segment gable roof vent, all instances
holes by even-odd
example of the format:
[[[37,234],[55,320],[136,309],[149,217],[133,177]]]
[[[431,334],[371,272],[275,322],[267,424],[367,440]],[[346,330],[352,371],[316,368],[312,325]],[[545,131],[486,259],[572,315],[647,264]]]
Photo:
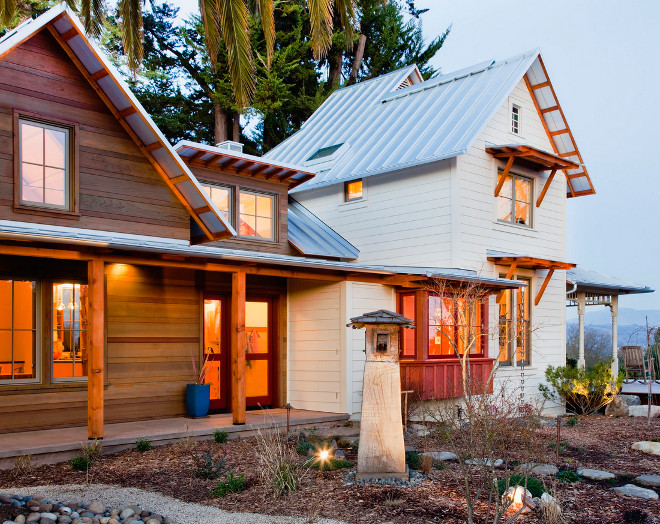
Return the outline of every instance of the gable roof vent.
[[[216,148],[217,147],[221,149],[225,149],[229,151],[243,153],[243,143],[227,140],[216,144]]]
[[[422,82],[423,81],[419,75],[419,74],[416,70],[407,77],[400,83],[396,90],[402,89]]]

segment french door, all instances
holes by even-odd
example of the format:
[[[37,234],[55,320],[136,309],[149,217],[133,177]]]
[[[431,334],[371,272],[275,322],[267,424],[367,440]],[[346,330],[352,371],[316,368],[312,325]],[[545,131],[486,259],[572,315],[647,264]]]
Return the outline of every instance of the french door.
[[[269,297],[250,297],[246,302],[246,334],[247,342],[245,350],[246,366],[245,372],[246,394],[246,403],[248,407],[263,406],[272,406],[275,402],[276,393],[275,344],[273,300]],[[205,382],[211,384],[211,398],[210,409],[216,411],[226,411],[230,406],[230,375],[229,298],[223,295],[204,298],[204,351],[209,367]]]

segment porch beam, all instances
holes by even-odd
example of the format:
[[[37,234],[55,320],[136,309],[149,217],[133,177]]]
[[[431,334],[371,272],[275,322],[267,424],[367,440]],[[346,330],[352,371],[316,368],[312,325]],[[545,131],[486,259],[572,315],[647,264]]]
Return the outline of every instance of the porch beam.
[[[536,208],[540,207],[541,204],[544,199],[547,192],[550,186],[557,171],[557,169],[553,169],[545,183],[540,195],[539,196],[536,203]]]
[[[612,295],[609,306],[611,310],[612,320],[612,374],[615,378],[619,372],[618,349],[618,295]]]
[[[586,300],[586,294],[583,292],[578,292],[577,297],[578,319],[579,326],[578,341],[578,369],[585,369],[585,361],[584,324],[584,320]]]
[[[494,192],[494,197],[498,197],[514,161],[515,157],[514,154],[510,155],[505,168],[500,175],[497,185]]]
[[[246,388],[245,381],[246,359],[245,353],[247,346],[245,323],[246,305],[246,272],[236,272],[232,274],[231,322],[230,331],[231,353],[231,392],[233,425],[243,425],[246,421]]]
[[[88,439],[102,439],[104,434],[104,312],[104,261],[97,259],[88,261],[88,325],[87,338],[88,346],[87,350],[88,356],[87,406],[88,418]]]
[[[552,277],[554,273],[555,269],[551,268],[552,269],[549,269],[544,281],[535,299],[535,306],[538,306],[539,303]]]

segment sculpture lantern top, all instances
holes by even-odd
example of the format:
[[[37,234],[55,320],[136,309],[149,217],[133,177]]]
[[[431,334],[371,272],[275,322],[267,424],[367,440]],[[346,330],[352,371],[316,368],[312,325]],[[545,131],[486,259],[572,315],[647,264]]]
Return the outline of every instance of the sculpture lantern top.
[[[414,322],[400,314],[385,310],[380,310],[367,313],[360,316],[351,318],[351,322],[346,325],[351,326],[355,329],[366,328],[365,351],[368,361],[377,360],[386,360],[398,362],[399,354],[399,340],[398,333],[400,328],[414,328]]]
[[[381,309],[373,312],[366,313],[360,316],[351,318],[350,323],[346,326],[351,326],[355,329],[359,329],[368,325],[376,324],[387,325],[396,325],[400,327],[414,328],[414,322],[400,314],[390,311]]]

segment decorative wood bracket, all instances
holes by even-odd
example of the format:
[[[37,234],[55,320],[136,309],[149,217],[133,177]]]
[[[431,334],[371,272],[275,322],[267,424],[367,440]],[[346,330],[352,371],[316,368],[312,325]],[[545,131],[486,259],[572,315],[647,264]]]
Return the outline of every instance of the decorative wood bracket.
[[[544,186],[537,200],[536,205],[537,209],[541,204],[550,186],[557,171],[557,169],[553,169],[550,174],[544,185]]]
[[[497,185],[494,192],[494,197],[498,197],[502,187],[503,187],[504,183],[513,164],[515,157],[514,155],[510,155],[505,168],[500,175]]]
[[[536,297],[534,303],[537,307],[552,277],[554,273],[555,269],[549,269],[544,281]]]

